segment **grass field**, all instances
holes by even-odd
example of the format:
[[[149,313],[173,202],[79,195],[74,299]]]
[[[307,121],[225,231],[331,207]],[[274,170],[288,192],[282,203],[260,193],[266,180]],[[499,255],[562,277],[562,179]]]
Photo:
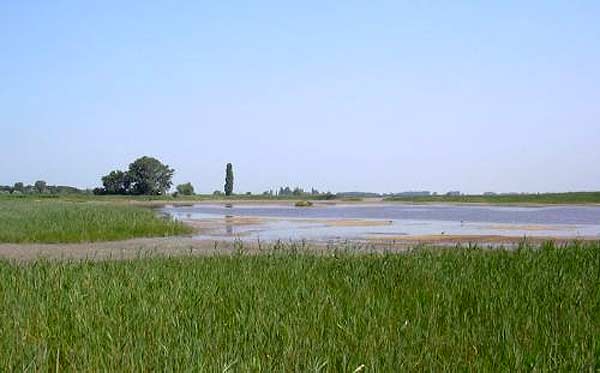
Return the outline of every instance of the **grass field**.
[[[119,262],[37,262],[24,264],[0,263],[0,370],[107,370],[166,371],[179,370],[240,371],[353,371],[364,364],[367,371],[438,370],[534,370],[592,371],[600,369],[600,244],[572,245],[563,249],[549,245],[539,249],[523,248],[512,252],[459,249],[438,251],[421,249],[405,255],[353,255],[346,253],[325,256],[279,252],[253,256],[241,255],[198,258],[183,257],[167,259],[150,258]]]
[[[386,201],[398,201],[424,203],[425,202],[452,203],[475,203],[498,204],[592,204],[600,204],[600,192],[574,192],[572,193],[555,193],[533,194],[511,195],[488,195],[490,196],[478,195],[448,196],[442,195],[434,196],[412,197],[390,197],[383,199]]]
[[[31,198],[21,199],[2,198],[0,202],[0,243],[57,243],[88,242],[118,240],[139,237],[163,236],[188,233],[191,229],[177,222],[157,217],[152,210],[144,208],[125,205],[93,202],[75,202],[47,198],[35,200]]]

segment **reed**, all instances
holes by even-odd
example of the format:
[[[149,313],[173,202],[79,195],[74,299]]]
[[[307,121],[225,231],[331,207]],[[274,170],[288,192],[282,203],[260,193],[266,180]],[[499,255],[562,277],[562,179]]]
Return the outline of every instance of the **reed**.
[[[166,218],[161,218],[151,209],[121,204],[94,202],[75,202],[58,199],[6,199],[0,201],[0,242],[9,243],[64,243],[106,241],[127,239],[137,237],[146,237],[165,236],[189,233],[192,229],[180,223]]]
[[[353,371],[363,366],[366,371],[434,370],[534,370],[591,371],[600,369],[600,244],[573,244],[562,248],[552,244],[534,248],[525,245],[514,251],[459,248],[439,250],[422,248],[403,255],[381,254],[354,254],[338,250],[318,255],[277,247],[258,255],[237,254],[228,256],[161,258],[140,258],[132,261],[0,263],[0,370],[92,370],[163,371],[167,370],[302,371]]]

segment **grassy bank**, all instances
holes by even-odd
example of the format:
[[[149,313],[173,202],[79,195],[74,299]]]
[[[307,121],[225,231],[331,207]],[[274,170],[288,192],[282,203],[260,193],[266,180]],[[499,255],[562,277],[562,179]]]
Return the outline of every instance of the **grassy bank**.
[[[386,201],[396,201],[422,203],[432,202],[443,203],[475,203],[498,204],[600,204],[600,192],[576,192],[572,193],[555,193],[533,194],[511,195],[479,195],[447,196],[443,195],[435,196],[409,197],[390,197],[383,199]]]
[[[600,245],[572,246],[565,248],[522,249],[514,252],[468,250],[420,251],[405,255],[349,255],[321,256],[286,253],[252,256],[241,255],[199,258],[142,259],[137,261],[92,263],[41,262],[26,264],[0,263],[0,370],[71,368],[75,370],[182,370],[189,368],[248,370],[351,371],[364,364],[369,371],[394,371],[410,369],[551,370],[579,371],[600,369]]]
[[[187,233],[191,229],[181,224],[170,220],[159,218],[152,210],[139,207],[93,202],[75,202],[49,198],[39,199],[28,198],[20,199],[13,199],[5,198],[0,200],[0,243],[59,243],[88,242],[118,240],[139,237],[163,236]]]
[[[221,202],[250,201],[293,202],[300,200],[348,202],[355,202],[368,201],[368,198],[354,197],[340,197],[319,195],[285,196],[272,196],[239,194],[230,196],[206,194],[173,197],[172,195],[160,196],[144,195],[140,196],[130,195],[103,195],[99,196],[88,194],[68,194],[52,195],[46,194],[44,195],[0,195],[0,201],[11,200],[57,200],[77,202],[94,201],[120,203],[134,202],[139,203],[186,203],[214,201]],[[476,203],[499,204],[600,204],[600,192],[574,192],[570,193],[552,193],[505,195],[473,195],[451,196],[442,195],[414,197],[397,196],[383,198],[384,201],[395,202],[393,201],[405,202],[426,203],[430,202],[437,203]]]

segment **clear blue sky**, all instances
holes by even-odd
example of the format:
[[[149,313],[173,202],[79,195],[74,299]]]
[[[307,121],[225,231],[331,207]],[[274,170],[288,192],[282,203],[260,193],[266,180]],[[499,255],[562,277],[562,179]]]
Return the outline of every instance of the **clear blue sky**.
[[[144,1],[3,1],[0,6],[0,185],[44,179],[53,184],[95,187],[102,175],[142,155],[153,155],[177,169],[176,182],[191,181],[200,192],[222,189],[226,161],[234,162],[237,192],[260,191],[286,184],[336,191],[360,190],[386,192],[420,189],[442,192],[452,189],[468,192],[499,191],[563,191],[600,189],[600,1],[395,1],[303,1],[299,2],[265,1],[164,2]]]

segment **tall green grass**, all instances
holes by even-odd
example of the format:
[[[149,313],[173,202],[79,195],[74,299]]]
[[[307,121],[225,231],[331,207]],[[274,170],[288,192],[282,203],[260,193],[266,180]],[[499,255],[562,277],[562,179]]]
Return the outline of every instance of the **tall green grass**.
[[[540,249],[524,248],[512,252],[461,249],[440,251],[420,250],[404,255],[310,255],[285,252],[251,256],[241,255],[198,258],[145,259],[121,262],[37,262],[26,264],[0,263],[0,370],[79,370],[174,371],[192,370],[225,371],[353,371],[364,364],[367,371],[441,370],[532,370],[591,371],[600,369],[600,245],[574,245],[562,249],[549,244]]]
[[[186,233],[191,230],[180,223],[164,218],[160,218],[152,210],[140,207],[103,203],[79,203],[50,199],[5,199],[0,201],[0,242],[9,243],[61,243],[118,240],[137,237],[164,236]]]

